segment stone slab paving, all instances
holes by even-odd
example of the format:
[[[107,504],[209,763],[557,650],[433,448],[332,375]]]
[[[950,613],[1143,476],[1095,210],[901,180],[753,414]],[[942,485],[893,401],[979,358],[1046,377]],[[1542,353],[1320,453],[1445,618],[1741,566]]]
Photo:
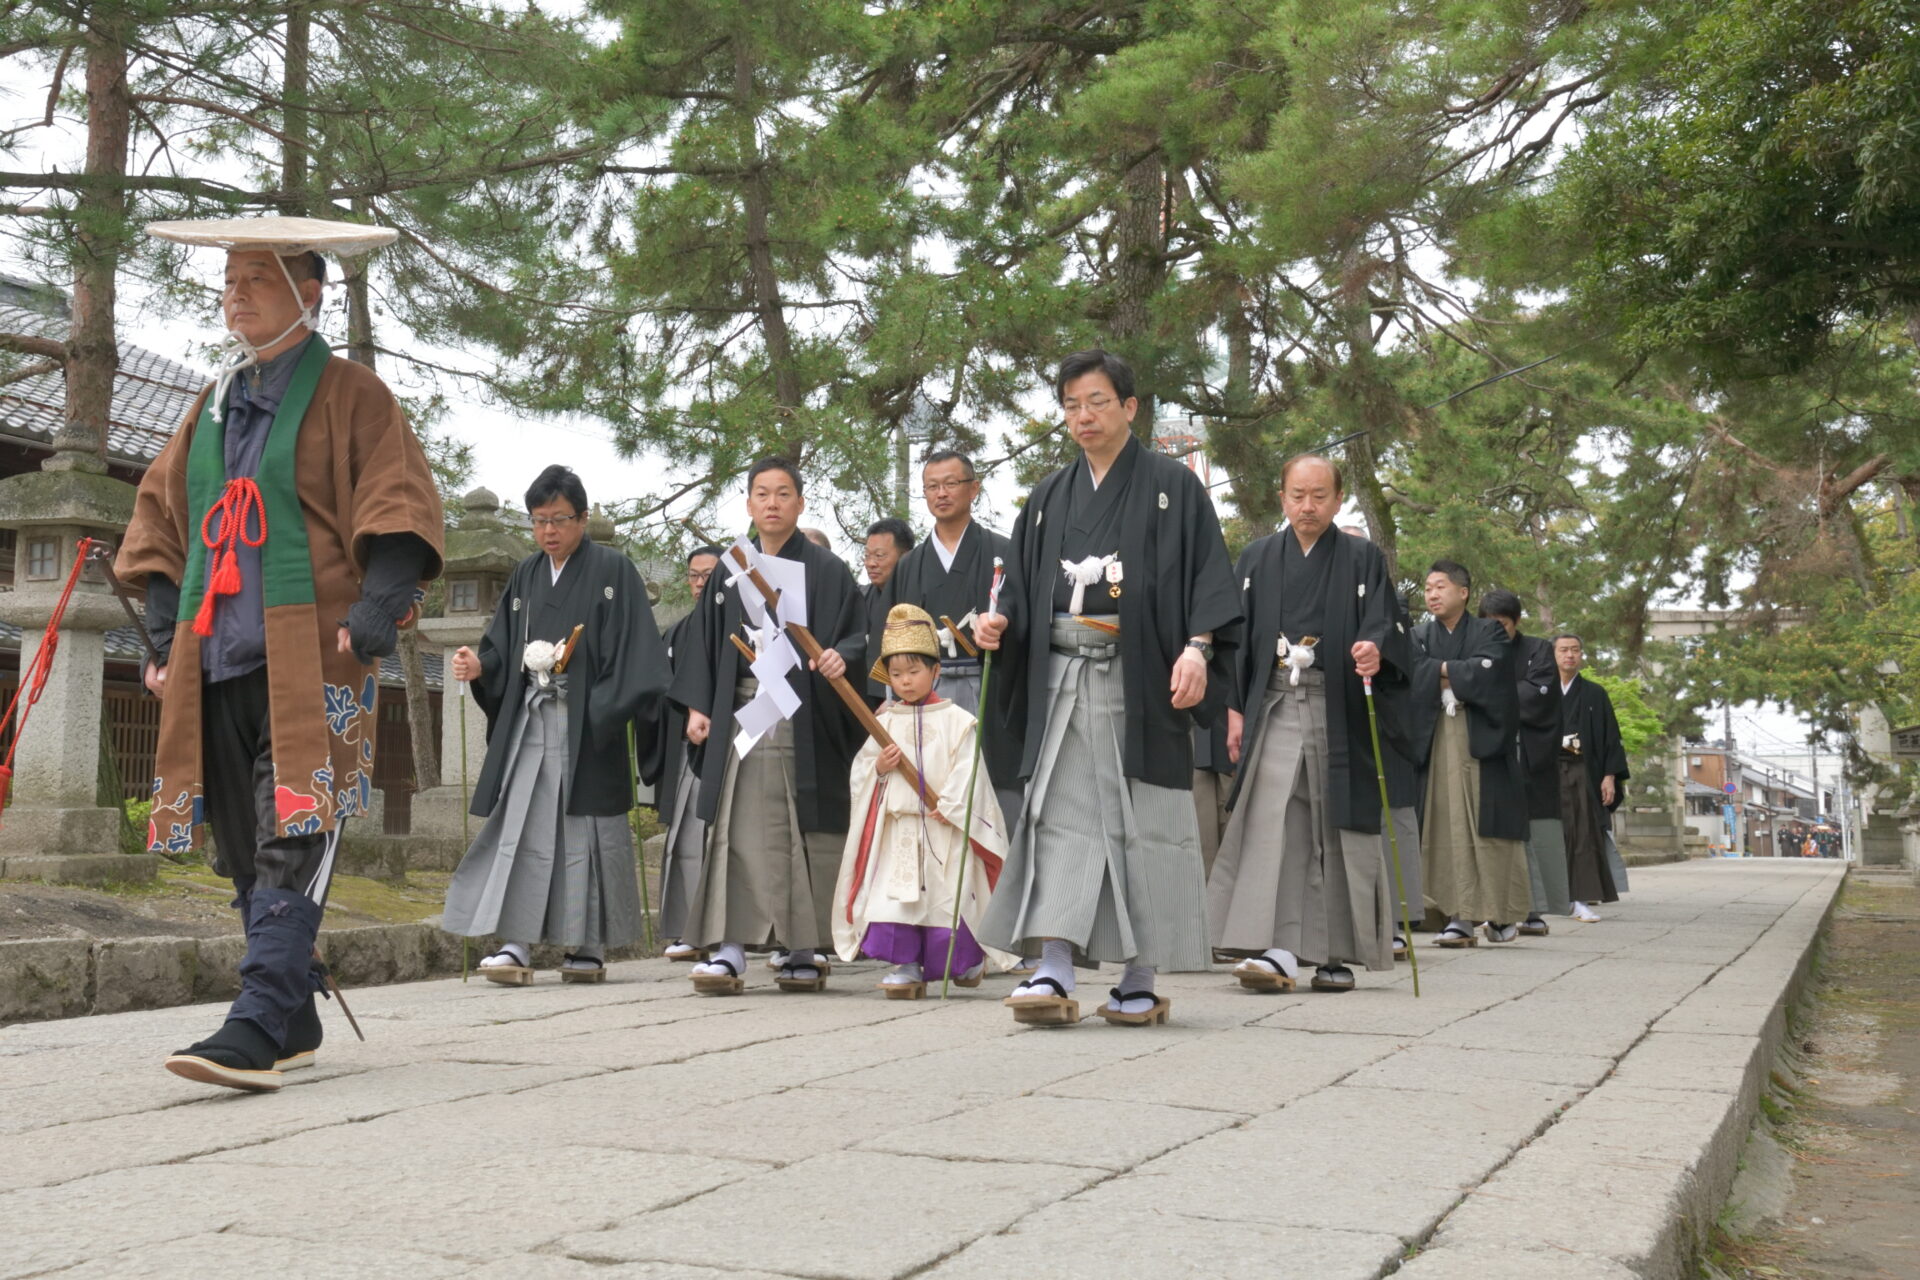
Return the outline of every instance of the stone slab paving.
[[[824,996],[781,995],[757,966],[744,998],[694,997],[682,967],[655,960],[616,963],[605,986],[562,986],[549,973],[529,990],[444,979],[352,993],[370,1041],[358,1045],[331,1013],[320,1065],[272,1096],[219,1094],[162,1073],[159,1058],[216,1026],[218,1005],[0,1027],[0,1278],[242,1274],[292,1266],[305,1275],[506,1280],[978,1277],[1270,1276],[1579,1279],[1678,1275],[1729,1187],[1741,1143],[1842,870],[1833,862],[1700,862],[1634,871],[1632,895],[1594,926],[1555,921],[1551,938],[1450,953],[1422,946],[1422,998],[1413,998],[1408,970],[1364,975],[1352,995],[1256,996],[1219,974],[1166,978],[1175,1020],[1169,1028],[1017,1029],[999,1003],[1004,977],[946,1003],[882,1000],[875,965],[839,966]],[[1082,978],[1088,1011],[1116,974]]]

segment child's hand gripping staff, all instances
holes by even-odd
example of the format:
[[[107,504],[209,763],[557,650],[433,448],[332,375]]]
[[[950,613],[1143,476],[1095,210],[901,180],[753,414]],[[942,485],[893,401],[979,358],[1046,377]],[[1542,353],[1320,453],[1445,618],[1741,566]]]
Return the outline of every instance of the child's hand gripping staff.
[[[1382,821],[1388,836],[1395,893],[1401,904],[1401,921],[1407,944],[1406,950],[1412,973],[1413,991],[1416,998],[1420,995],[1417,958],[1402,879],[1400,856],[1387,787],[1374,698],[1372,676],[1363,676],[1363,684],[1369,720],[1370,736],[1380,796]]]
[[[992,660],[997,647],[998,631],[996,627],[993,645],[982,644],[982,667],[979,698],[975,710],[974,743],[968,781],[967,801],[962,828],[962,845],[959,859],[958,888],[955,894],[953,919],[950,923],[949,941],[943,974],[941,998],[946,1000],[951,982],[961,907],[964,898],[967,867],[972,857],[972,826],[974,799],[982,753],[982,727],[988,699]],[[987,611],[982,621],[999,619],[998,600],[1004,580],[1004,561],[996,555]]]

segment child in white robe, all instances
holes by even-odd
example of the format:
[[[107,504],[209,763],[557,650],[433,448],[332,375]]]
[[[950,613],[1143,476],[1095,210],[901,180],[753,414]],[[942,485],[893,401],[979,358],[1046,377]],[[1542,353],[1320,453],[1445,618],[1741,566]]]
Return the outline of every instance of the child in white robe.
[[[920,998],[929,982],[946,978],[950,944],[953,982],[976,987],[990,958],[1004,969],[1016,958],[982,948],[975,934],[1008,846],[1005,822],[985,768],[976,768],[974,715],[936,693],[939,648],[932,619],[924,610],[903,603],[890,609],[873,678],[887,682],[893,696],[875,712],[896,745],[883,749],[871,738],[855,758],[851,775],[853,817],[835,891],[832,919],[835,948],[844,961],[863,954],[895,965],[880,985],[890,998]],[[970,843],[963,838],[970,778],[973,796]],[[956,897],[960,902],[958,937],[953,937]],[[924,794],[916,787],[916,771],[925,784]]]

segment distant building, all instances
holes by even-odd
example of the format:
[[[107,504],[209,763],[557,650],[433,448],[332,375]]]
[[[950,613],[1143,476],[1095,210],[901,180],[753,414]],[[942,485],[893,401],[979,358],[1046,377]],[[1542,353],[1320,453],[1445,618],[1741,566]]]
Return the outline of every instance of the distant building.
[[[1839,832],[1833,815],[1839,813],[1833,783],[1816,788],[1813,779],[1774,760],[1728,751],[1722,743],[1689,743],[1684,749],[1687,772],[1684,789],[1687,825],[1717,848],[1738,850],[1747,856],[1801,856],[1812,848],[1816,855],[1839,856]]]

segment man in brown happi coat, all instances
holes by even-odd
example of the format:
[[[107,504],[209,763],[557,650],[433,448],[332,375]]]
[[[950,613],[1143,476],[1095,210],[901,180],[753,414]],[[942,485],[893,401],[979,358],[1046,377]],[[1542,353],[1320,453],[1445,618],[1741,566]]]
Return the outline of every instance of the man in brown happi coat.
[[[197,1081],[256,1091],[278,1089],[283,1069],[310,1064],[320,1039],[314,946],[343,821],[368,810],[373,780],[378,658],[391,653],[421,584],[440,573],[444,523],[430,467],[394,396],[370,369],[334,355],[313,330],[326,267],[315,248],[355,252],[392,239],[391,231],[304,219],[267,218],[155,224],[153,235],[228,249],[223,308],[231,352],[221,373],[144,476],[115,571],[146,591],[148,631],[160,658],[145,669],[145,683],[163,702],[148,843],[155,851],[180,852],[197,846],[205,822],[214,824],[218,870],[234,880],[247,938],[240,994],[217,1033],[166,1060],[169,1071]]]

